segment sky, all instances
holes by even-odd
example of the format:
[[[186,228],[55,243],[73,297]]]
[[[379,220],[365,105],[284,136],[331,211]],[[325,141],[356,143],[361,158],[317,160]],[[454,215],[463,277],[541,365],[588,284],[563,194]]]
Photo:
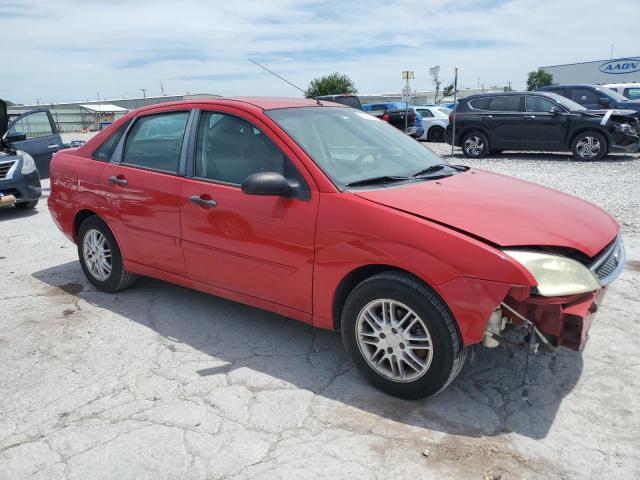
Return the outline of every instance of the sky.
[[[300,92],[248,62],[251,57],[304,89],[313,78],[337,71],[351,76],[361,94],[401,91],[403,70],[414,70],[413,90],[432,90],[429,68],[439,64],[444,85],[452,81],[454,68],[459,67],[459,87],[469,87],[512,84],[513,89],[524,89],[528,72],[542,66],[610,58],[612,43],[614,57],[640,56],[636,18],[640,15],[639,0],[354,0],[338,2],[333,0],[171,0],[58,0],[54,1],[0,0],[0,38],[3,42],[0,75],[0,97],[19,103],[78,101],[142,96],[143,87],[149,97],[164,94],[206,93],[229,96],[244,95],[301,96]]]

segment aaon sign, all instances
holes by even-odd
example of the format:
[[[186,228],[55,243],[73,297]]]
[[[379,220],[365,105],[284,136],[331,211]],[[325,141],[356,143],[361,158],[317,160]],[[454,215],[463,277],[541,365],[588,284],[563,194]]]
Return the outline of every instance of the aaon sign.
[[[606,62],[600,65],[599,70],[606,74],[626,74],[640,71],[640,59],[634,58],[629,58],[627,59],[620,59],[612,61]]]

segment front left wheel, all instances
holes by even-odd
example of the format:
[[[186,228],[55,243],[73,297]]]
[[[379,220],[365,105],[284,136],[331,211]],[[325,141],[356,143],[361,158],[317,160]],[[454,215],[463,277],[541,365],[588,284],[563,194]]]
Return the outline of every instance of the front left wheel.
[[[434,395],[451,383],[459,373],[464,363],[466,352],[458,333],[454,320],[444,303],[433,291],[413,277],[401,272],[390,271],[372,276],[361,283],[350,293],[343,308],[341,328],[343,343],[355,366],[370,383],[389,394],[406,399],[417,399]]]
[[[607,153],[607,141],[604,135],[596,131],[586,131],[576,136],[573,141],[571,147],[574,157],[582,161],[597,161],[604,157]]]
[[[134,274],[126,271],[122,259],[121,251],[113,234],[107,225],[95,215],[83,221],[78,232],[78,253],[82,269],[88,280],[99,290],[112,293],[125,289],[132,285],[138,277]]]

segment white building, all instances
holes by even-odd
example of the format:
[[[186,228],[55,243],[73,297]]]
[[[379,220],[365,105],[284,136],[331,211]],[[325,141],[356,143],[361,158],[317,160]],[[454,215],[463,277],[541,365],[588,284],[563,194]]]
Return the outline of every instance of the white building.
[[[553,75],[553,84],[600,84],[640,82],[640,56],[635,57],[630,57],[559,65],[539,67],[548,73]]]

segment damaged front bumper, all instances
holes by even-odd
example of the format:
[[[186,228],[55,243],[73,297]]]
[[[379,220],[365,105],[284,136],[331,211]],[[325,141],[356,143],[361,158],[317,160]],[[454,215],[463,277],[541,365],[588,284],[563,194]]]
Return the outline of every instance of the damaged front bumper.
[[[625,261],[625,253],[623,239],[619,236],[609,245],[589,264],[588,268],[599,283],[601,288],[591,292],[560,296],[547,296],[539,295],[535,287],[515,287],[511,289],[504,300],[489,319],[483,340],[483,344],[488,347],[495,347],[500,343],[502,330],[509,324],[525,327],[531,335],[536,334],[552,351],[562,346],[579,351],[583,349],[589,337],[588,333],[609,285],[622,273]]]

